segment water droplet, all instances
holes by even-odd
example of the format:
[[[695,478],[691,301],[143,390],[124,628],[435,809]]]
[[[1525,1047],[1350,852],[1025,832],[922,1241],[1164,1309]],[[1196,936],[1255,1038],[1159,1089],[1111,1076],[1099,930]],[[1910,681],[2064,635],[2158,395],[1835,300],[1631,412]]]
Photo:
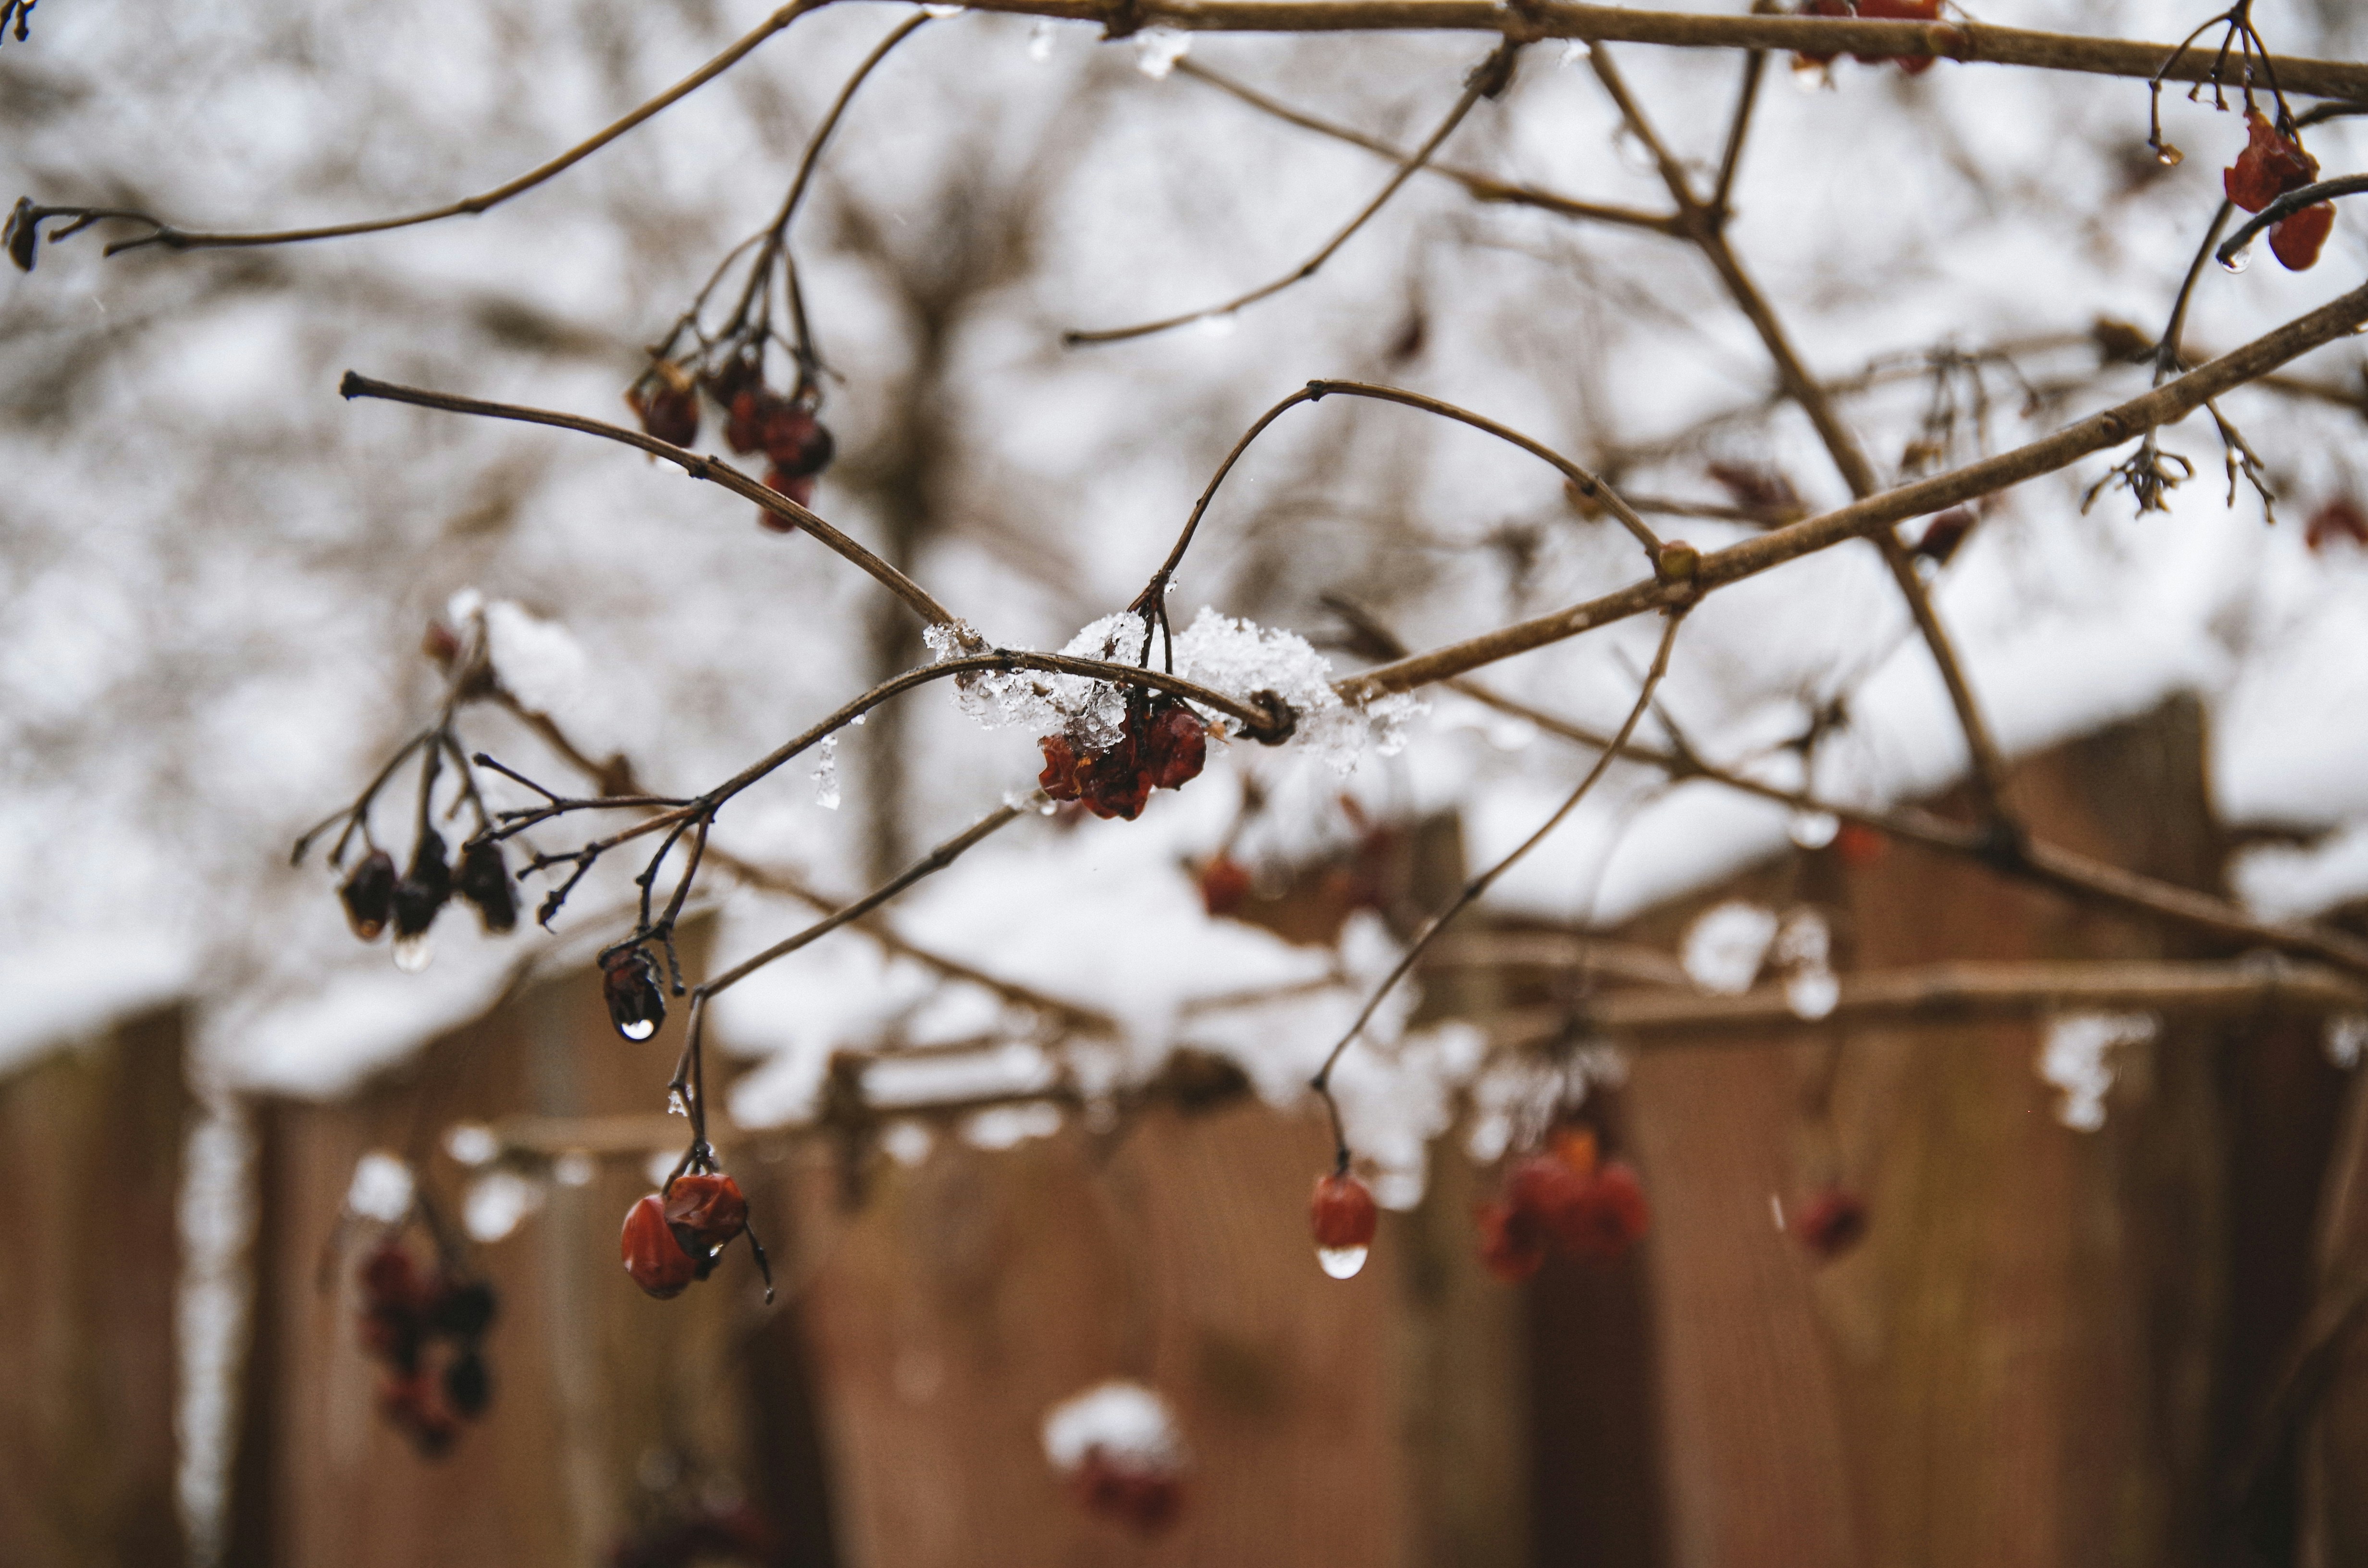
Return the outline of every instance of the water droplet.
[[[1798,970],[1785,982],[1784,992],[1788,1008],[1799,1018],[1812,1022],[1826,1017],[1833,1012],[1839,1001],[1839,980],[1828,968],[1810,967]]]
[[[1811,60],[1795,54],[1792,66],[1792,74],[1794,85],[1804,93],[1816,94],[1832,85],[1832,78],[1829,62]]]
[[[1326,1275],[1337,1279],[1346,1279],[1353,1277],[1360,1271],[1369,1255],[1368,1246],[1358,1245],[1335,1248],[1317,1247],[1316,1254],[1319,1265]]]
[[[1029,58],[1033,62],[1042,63],[1050,59],[1053,45],[1053,29],[1049,20],[1039,18],[1031,31],[1027,51]]]
[[[2176,167],[2183,162],[2183,154],[2180,149],[2166,142],[2158,144],[2155,154],[2157,162],[2164,167]]]
[[[1557,59],[1557,65],[1565,66],[1587,60],[1591,56],[1591,46],[1584,40],[1572,40],[1565,43]]]
[[[1825,847],[1834,840],[1839,830],[1839,819],[1832,812],[1812,810],[1800,810],[1793,814],[1789,824],[1789,833],[1793,841],[1800,847],[1812,850]]]
[[[643,1018],[619,1024],[620,1032],[627,1039],[638,1041],[651,1038],[658,1028],[656,1020]]]
[[[677,1116],[688,1116],[688,1108],[687,1102],[680,1089],[670,1087],[668,1092],[667,1106],[668,1114]]]
[[[433,960],[432,937],[425,932],[397,938],[393,947],[394,965],[404,973],[416,973],[425,971]]]
[[[1227,312],[1199,317],[1195,324],[1201,335],[1208,338],[1221,339],[1231,336],[1236,329],[1237,322],[1233,312]]]
[[[2221,257],[2220,265],[2229,273],[2243,273],[2250,264],[2252,247],[2248,246]]]

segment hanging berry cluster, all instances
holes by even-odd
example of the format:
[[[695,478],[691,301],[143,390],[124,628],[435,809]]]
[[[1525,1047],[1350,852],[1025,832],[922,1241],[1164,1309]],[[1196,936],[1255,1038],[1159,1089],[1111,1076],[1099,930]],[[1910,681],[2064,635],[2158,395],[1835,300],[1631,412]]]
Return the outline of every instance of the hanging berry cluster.
[[[819,389],[810,379],[801,376],[796,389],[785,394],[766,386],[761,353],[746,349],[730,354],[716,368],[696,373],[669,360],[658,360],[626,394],[646,434],[677,447],[688,447],[699,437],[701,391],[724,413],[724,441],[736,454],[763,454],[768,462],[765,483],[802,506],[810,505],[817,478],[835,455],[835,437],[817,417]],[[788,531],[794,526],[776,514],[759,508],[759,522],[774,531]]]
[[[1080,803],[1097,817],[1134,820],[1155,788],[1178,789],[1200,774],[1205,763],[1207,727],[1185,703],[1170,696],[1132,688],[1119,738],[1104,747],[1087,747],[1059,734],[1039,738],[1045,766],[1038,780],[1050,799]]]
[[[493,1288],[445,1261],[424,1272],[399,1233],[388,1233],[369,1251],[358,1270],[361,1292],[360,1335],[364,1349],[383,1367],[377,1401],[382,1415],[407,1437],[422,1455],[433,1457],[448,1449],[462,1423],[481,1417],[490,1403],[491,1384],[481,1347],[496,1311]]]
[[[1481,1207],[1478,1216],[1484,1262],[1500,1278],[1516,1282],[1535,1273],[1550,1253],[1600,1262],[1616,1262],[1647,1230],[1649,1210],[1635,1171],[1623,1161],[1600,1159],[1596,1136],[1587,1130],[1565,1130],[1555,1136],[1549,1153],[1522,1158],[1508,1171],[1497,1197]]]
[[[2222,177],[2226,199],[2248,212],[2259,213],[2283,194],[2314,183],[2318,175],[2318,162],[2303,149],[2294,125],[2282,109],[2276,124],[2249,106],[2246,111],[2248,134],[2247,146]],[[2305,270],[2315,265],[2334,222],[2337,209],[2328,201],[2297,210],[2270,227],[2269,241],[2271,252],[2288,270]]]
[[[518,916],[514,886],[500,846],[487,835],[489,826],[472,787],[465,786],[452,811],[466,803],[478,808],[479,833],[464,843],[456,865],[442,834],[433,825],[436,785],[450,735],[438,731],[412,742],[423,754],[414,840],[405,868],[398,874],[393,856],[372,840],[368,817],[378,785],[332,821],[346,824],[329,858],[333,869],[342,869],[349,842],[359,834],[366,849],[339,885],[339,897],[352,931],[362,942],[373,942],[393,927],[396,965],[412,971],[425,967],[429,959],[428,930],[455,894],[474,905],[488,934],[512,931]],[[310,834],[296,846],[300,860],[312,839]]]
[[[663,1190],[637,1200],[626,1216],[620,1245],[624,1267],[634,1282],[650,1296],[662,1300],[677,1297],[693,1282],[707,1279],[731,1241],[746,1233],[770,1292],[769,1267],[761,1246],[747,1225],[747,1204],[734,1179],[720,1171],[694,1170],[677,1175]]]

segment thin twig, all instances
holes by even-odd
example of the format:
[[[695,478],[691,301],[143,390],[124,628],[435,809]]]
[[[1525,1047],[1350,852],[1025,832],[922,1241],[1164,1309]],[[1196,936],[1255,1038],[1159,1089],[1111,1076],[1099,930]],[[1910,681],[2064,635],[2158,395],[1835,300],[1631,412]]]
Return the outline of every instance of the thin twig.
[[[1124,328],[1064,332],[1063,342],[1071,347],[1116,342],[1153,335],[1201,320],[1223,317],[1278,293],[1315,275],[1418,171],[1481,99],[1500,90],[1519,43],[1509,40],[1473,72],[1457,103],[1416,153],[1403,164],[1365,207],[1304,263],[1288,274],[1218,305]]]

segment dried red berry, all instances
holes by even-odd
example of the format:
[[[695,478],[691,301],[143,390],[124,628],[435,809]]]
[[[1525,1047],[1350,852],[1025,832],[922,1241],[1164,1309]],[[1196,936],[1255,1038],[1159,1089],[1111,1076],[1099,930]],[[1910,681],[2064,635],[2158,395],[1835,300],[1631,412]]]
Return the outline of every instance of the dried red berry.
[[[1971,508],[1960,506],[1940,514],[1932,518],[1913,551],[1914,555],[1926,557],[1943,566],[1950,561],[1977,520]]]
[[[746,1227],[747,1205],[733,1176],[720,1173],[693,1173],[677,1176],[664,1196],[664,1215],[687,1251],[696,1256],[713,1253],[741,1233]]]
[[[1178,789],[1200,774],[1205,764],[1207,731],[1201,720],[1183,703],[1171,699],[1155,699],[1147,710],[1139,744],[1141,761],[1155,788]]]
[[[484,930],[495,933],[509,932],[517,924],[518,910],[513,885],[499,845],[481,838],[465,845],[454,885],[457,892],[478,909]]]
[[[1139,814],[1154,787],[1179,788],[1201,771],[1205,762],[1206,729],[1188,707],[1177,699],[1162,695],[1131,701],[1117,741],[1101,749],[1081,751],[1064,735],[1041,737],[1039,743],[1046,765],[1038,780],[1052,800],[1078,801],[1099,817],[1132,820]]]
[[[662,366],[627,392],[627,401],[639,417],[644,432],[656,439],[679,447],[689,447],[697,437],[700,419],[697,391],[680,370],[669,364]]]
[[[1249,870],[1229,855],[1220,854],[1206,863],[1200,871],[1197,881],[1205,912],[1212,918],[1230,915],[1242,906],[1250,892],[1252,881]]]
[[[804,479],[818,473],[828,465],[835,452],[835,441],[829,430],[821,424],[810,408],[791,400],[774,398],[761,401],[758,411],[759,444],[777,472],[789,479]]]
[[[2270,249],[2282,265],[2291,271],[2305,271],[2315,265],[2335,221],[2336,210],[2332,203],[2323,202],[2301,210],[2271,225],[2269,234]]]
[[[1311,1225],[1317,1247],[1328,1250],[1370,1247],[1377,1228],[1377,1206],[1370,1188],[1353,1176],[1334,1173],[1316,1179],[1311,1202]]]
[[[725,403],[726,413],[725,441],[735,453],[746,455],[762,449],[762,425],[765,399],[769,395],[759,386],[745,386],[729,395]]]
[[[817,482],[811,476],[792,477],[777,469],[768,470],[765,479],[766,485],[803,506],[810,506]],[[758,510],[758,520],[761,526],[771,531],[781,533],[795,532],[798,525],[791,519],[761,506]]]
[[[489,1372],[481,1355],[472,1347],[461,1351],[445,1368],[442,1380],[443,1397],[450,1408],[462,1417],[472,1418],[483,1414],[490,1403],[491,1385]]]
[[[1634,1169],[1622,1161],[1607,1161],[1575,1199],[1555,1215],[1554,1234],[1558,1246],[1574,1256],[1606,1262],[1617,1261],[1646,1232],[1650,1211]]]
[[[2347,539],[2355,546],[2368,550],[2368,514],[2364,514],[2359,506],[2347,497],[2337,497],[2327,502],[2313,514],[2305,526],[2305,544],[2316,552],[2336,539]]]
[[[1482,1259],[1492,1274],[1508,1283],[1520,1281],[1534,1274],[1545,1259],[1549,1237],[1539,1215],[1502,1199],[1481,1205],[1476,1217],[1482,1236]]]
[[[2316,180],[2318,163],[2294,140],[2280,133],[2271,122],[2254,109],[2247,109],[2248,142],[2233,165],[2224,171],[2224,189],[2229,200],[2248,212],[2260,212],[2280,195]]]
[[[1792,1227],[1804,1246],[1822,1258],[1830,1259],[1850,1249],[1863,1237],[1868,1227],[1868,1211],[1862,1199],[1841,1187],[1827,1187],[1814,1196],[1799,1211]]]
[[[382,934],[392,915],[397,878],[393,859],[384,850],[373,849],[361,859],[338,891],[352,930],[358,938],[369,943]]]
[[[665,1019],[666,1003],[655,963],[645,949],[637,946],[618,949],[601,958],[603,994],[614,1027],[622,1037],[636,1041],[651,1039]]]
[[[620,1248],[624,1267],[637,1285],[652,1297],[663,1300],[679,1295],[696,1278],[697,1263],[679,1243],[666,1218],[664,1199],[655,1192],[639,1199],[630,1210],[622,1230]]]

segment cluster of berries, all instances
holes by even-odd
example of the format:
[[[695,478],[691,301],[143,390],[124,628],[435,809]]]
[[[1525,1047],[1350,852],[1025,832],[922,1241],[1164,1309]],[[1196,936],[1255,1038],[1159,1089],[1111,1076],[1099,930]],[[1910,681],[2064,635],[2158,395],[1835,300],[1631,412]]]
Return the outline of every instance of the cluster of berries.
[[[1584,1129],[1562,1131],[1553,1139],[1551,1153],[1522,1158],[1508,1171],[1497,1197],[1481,1207],[1478,1216],[1484,1262],[1500,1278],[1516,1282],[1535,1273],[1550,1252],[1600,1262],[1616,1262],[1646,1231],[1650,1213],[1635,1171],[1623,1161],[1600,1159],[1595,1134]]]
[[[432,827],[423,828],[406,868],[399,876],[391,854],[372,846],[341,884],[340,894],[353,934],[365,942],[374,941],[393,925],[401,959],[404,944],[417,944],[455,893],[475,905],[487,932],[504,934],[516,926],[518,912],[514,888],[500,846],[488,839],[473,839],[464,845],[457,868],[450,862],[444,838]]]
[[[1147,1537],[1161,1532],[1177,1521],[1185,1502],[1189,1454],[1169,1403],[1153,1389],[1127,1380],[1112,1380],[1080,1392],[1049,1411],[1043,1425],[1046,1457],[1066,1490],[1083,1509]]]
[[[747,1204],[734,1179],[725,1174],[692,1172],[677,1176],[662,1192],[644,1196],[628,1211],[620,1246],[624,1267],[638,1286],[652,1297],[663,1300],[677,1296],[693,1282],[709,1278],[728,1243],[746,1231]]]
[[[363,1299],[359,1337],[366,1351],[383,1365],[377,1403],[386,1419],[407,1436],[423,1456],[436,1456],[448,1449],[461,1423],[481,1416],[490,1403],[491,1383],[482,1352],[482,1338],[494,1319],[497,1302],[490,1285],[441,1267],[423,1272],[399,1235],[389,1233],[368,1252],[358,1273]]]
[[[1100,748],[1082,747],[1064,735],[1044,736],[1038,741],[1046,764],[1038,780],[1049,797],[1057,801],[1076,801],[1098,817],[1134,820],[1155,788],[1178,789],[1203,770],[1208,727],[1184,702],[1164,694],[1144,695],[1138,691],[1131,694],[1118,740]]]
[[[2248,142],[2233,165],[2223,171],[2224,190],[2229,201],[2247,211],[2258,214],[2281,196],[2317,181],[2318,162],[2305,151],[2283,113],[2277,126],[2251,107],[2246,111]],[[2271,252],[2288,270],[2303,271],[2314,266],[2335,221],[2334,204],[2323,201],[2291,214],[2270,227],[2269,240]]]
[[[1938,21],[1941,10],[1941,0],[1808,0],[1801,14],[1823,17],[1854,17],[1864,19]],[[1875,64],[1889,61],[1897,64],[1907,74],[1918,75],[1930,68],[1938,57],[1931,55],[1896,56],[1853,55],[1861,63]],[[1828,65],[1836,55],[1795,54],[1795,70],[1814,69]]]
[[[697,439],[700,425],[700,394],[702,390],[725,414],[724,438],[733,451],[744,455],[762,453],[769,463],[764,483],[802,506],[810,505],[817,477],[835,456],[835,438],[815,415],[818,400],[809,386],[786,396],[765,386],[761,357],[746,352],[729,357],[716,369],[696,375],[671,361],[658,361],[626,394],[648,435],[681,448]],[[760,509],[759,522],[776,531],[788,531],[794,526],[775,514]]]

